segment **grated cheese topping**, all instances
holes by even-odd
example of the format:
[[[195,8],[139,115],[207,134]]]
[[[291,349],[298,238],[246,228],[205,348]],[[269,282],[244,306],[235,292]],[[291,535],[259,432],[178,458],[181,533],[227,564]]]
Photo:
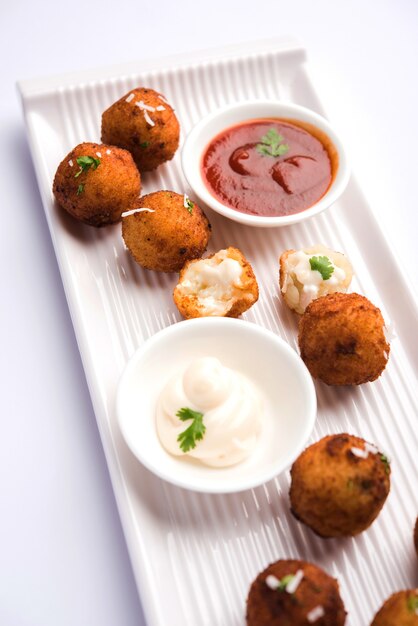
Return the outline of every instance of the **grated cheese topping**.
[[[143,207],[144,208],[139,208],[126,211],[121,214],[121,217],[127,217],[127,216],[135,214],[135,213],[146,212],[154,213],[156,211],[151,209]]]
[[[369,452],[368,450],[355,447],[352,447],[351,450],[352,454],[360,458],[366,459],[367,457],[368,459]]]
[[[324,609],[322,605],[318,605],[318,606],[311,610],[307,615],[307,619],[309,623],[314,623],[319,619],[325,615],[325,613]]]
[[[144,113],[144,117],[147,123],[151,126],[155,126],[155,122],[151,119],[147,111],[145,110],[142,112]]]
[[[304,576],[304,574],[302,570],[297,570],[296,574],[293,577],[288,583],[286,586],[286,592],[290,594],[292,594],[296,591]]]
[[[155,111],[155,107],[145,104],[142,100],[135,103],[135,105],[139,107],[141,110],[146,111],[154,112]]]
[[[280,581],[279,580],[276,576],[272,575],[268,575],[265,580],[266,585],[271,589],[273,590],[277,590],[278,589],[280,585]]]

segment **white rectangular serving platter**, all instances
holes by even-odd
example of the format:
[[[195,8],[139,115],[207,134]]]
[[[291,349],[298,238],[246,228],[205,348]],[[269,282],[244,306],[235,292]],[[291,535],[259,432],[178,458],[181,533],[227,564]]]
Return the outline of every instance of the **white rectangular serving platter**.
[[[20,83],[28,135],[37,178],[70,309],[136,579],[149,626],[242,626],[245,622],[245,601],[249,585],[259,571],[278,558],[300,558],[313,561],[338,579],[348,614],[347,626],[366,626],[386,597],[396,590],[415,586],[417,565],[412,543],[412,530],[418,511],[418,419],[416,334],[418,309],[388,243],[354,179],[332,210],[300,225],[276,229],[249,229],[207,211],[214,230],[209,252],[231,245],[239,247],[251,261],[260,286],[260,301],[243,317],[274,331],[297,349],[297,318],[284,305],[278,293],[278,257],[284,249],[304,247],[319,242],[348,254],[356,274],[352,287],[378,305],[395,331],[388,368],[376,382],[353,388],[331,388],[317,382],[318,418],[311,442],[329,433],[350,432],[377,444],[392,457],[392,489],[382,512],[370,529],[354,539],[321,540],[291,517],[288,504],[289,472],[258,488],[241,494],[214,496],[188,492],[157,479],[136,461],[122,439],[115,417],[115,389],[127,360],[140,345],[160,329],[181,320],[171,298],[177,276],[149,272],[136,265],[126,252],[118,225],[100,230],[79,224],[56,209],[51,190],[55,168],[72,147],[83,141],[100,141],[101,112],[130,89],[141,84],[161,91],[174,105],[182,127],[182,139],[202,116],[219,106],[252,98],[275,98],[298,103],[325,114],[309,78],[304,50],[293,42],[280,40],[255,43],[164,60],[140,62],[112,69]],[[143,176],[143,193],[169,188],[193,196],[182,174],[179,150],[174,160]]]

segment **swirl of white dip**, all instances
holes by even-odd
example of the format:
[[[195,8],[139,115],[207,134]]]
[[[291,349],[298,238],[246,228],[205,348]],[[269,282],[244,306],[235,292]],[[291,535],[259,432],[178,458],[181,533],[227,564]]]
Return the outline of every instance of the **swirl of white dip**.
[[[166,450],[173,455],[182,455],[186,454],[199,460],[205,464],[216,467],[224,467],[238,463],[248,457],[255,447],[261,426],[262,401],[256,388],[245,376],[222,365],[218,359],[211,357],[203,357],[195,360],[171,379],[164,388],[157,403],[156,422],[159,439]],[[203,423],[206,429],[203,439],[196,442],[196,447],[185,453],[181,450],[177,437],[192,424],[191,420],[181,421],[175,414],[182,408],[188,408],[203,413]]]

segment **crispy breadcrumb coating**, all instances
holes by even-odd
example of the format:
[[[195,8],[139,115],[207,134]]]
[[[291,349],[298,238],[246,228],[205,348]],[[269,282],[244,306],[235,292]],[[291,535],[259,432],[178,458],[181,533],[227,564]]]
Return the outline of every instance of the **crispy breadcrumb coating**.
[[[205,252],[211,233],[211,227],[205,215],[196,203],[189,200],[186,196],[170,191],[159,191],[144,196],[138,201],[136,207],[139,210],[122,217],[122,235],[127,247],[136,261],[144,268],[164,272],[178,272],[188,260],[198,258]]]
[[[378,515],[388,495],[390,488],[390,467],[388,462],[375,446],[358,437],[344,433],[327,436],[305,449],[292,466],[291,473],[290,501],[292,512],[297,519],[307,525],[317,534],[323,537],[331,537],[354,536],[368,528]]]
[[[388,360],[390,348],[385,335],[385,324],[380,310],[362,295],[353,293],[349,294],[335,293],[316,299],[308,306],[299,323],[299,344],[301,355],[312,376],[330,385],[357,385],[377,379],[385,368]]]
[[[124,148],[130,151],[138,168],[141,172],[153,170],[164,162],[172,159],[179,145],[180,126],[173,109],[163,95],[151,89],[142,87],[131,90],[106,110],[102,116],[102,141]]]
[[[58,167],[53,184],[53,192],[58,204],[75,218],[87,224],[94,226],[104,226],[119,221],[121,216],[122,212],[129,210],[137,203],[141,188],[141,178],[130,153],[125,150],[109,145],[85,142],[76,146],[63,160]],[[91,160],[84,169],[76,161],[87,157]]]

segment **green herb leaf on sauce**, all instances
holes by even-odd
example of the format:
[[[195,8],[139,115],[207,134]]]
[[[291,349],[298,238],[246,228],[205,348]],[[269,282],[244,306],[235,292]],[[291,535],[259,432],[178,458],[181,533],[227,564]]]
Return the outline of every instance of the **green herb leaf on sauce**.
[[[96,158],[88,156],[81,156],[76,159],[77,163],[80,167],[80,170],[76,173],[74,177],[76,178],[82,174],[82,173],[87,172],[91,167],[93,171],[99,166],[101,162],[99,158]]]
[[[77,191],[77,195],[79,195],[84,192],[84,184],[80,184],[78,187]]]
[[[418,596],[416,595],[414,596],[412,595],[408,597],[407,604],[408,611],[411,613],[417,613],[418,609]]]
[[[316,270],[319,271],[323,279],[324,280],[328,280],[331,276],[334,271],[334,267],[330,260],[327,256],[314,256],[309,259],[310,265],[312,270]]]
[[[150,144],[150,142],[148,141],[144,141],[139,144],[140,148],[144,149],[148,147]]]
[[[178,435],[177,440],[179,443],[181,450],[185,453],[196,447],[196,442],[203,439],[206,429],[205,425],[203,423],[203,413],[187,408],[182,408],[175,414],[182,421],[193,420],[191,425],[184,431]]]
[[[256,150],[261,154],[267,156],[275,157],[282,156],[288,152],[289,148],[288,144],[283,143],[284,137],[279,134],[274,128],[269,129],[267,133],[261,137],[260,142],[256,146]]]
[[[380,454],[380,458],[382,462],[385,466],[385,470],[386,474],[389,474],[390,472],[390,462],[389,458],[385,455],[384,454]]]

